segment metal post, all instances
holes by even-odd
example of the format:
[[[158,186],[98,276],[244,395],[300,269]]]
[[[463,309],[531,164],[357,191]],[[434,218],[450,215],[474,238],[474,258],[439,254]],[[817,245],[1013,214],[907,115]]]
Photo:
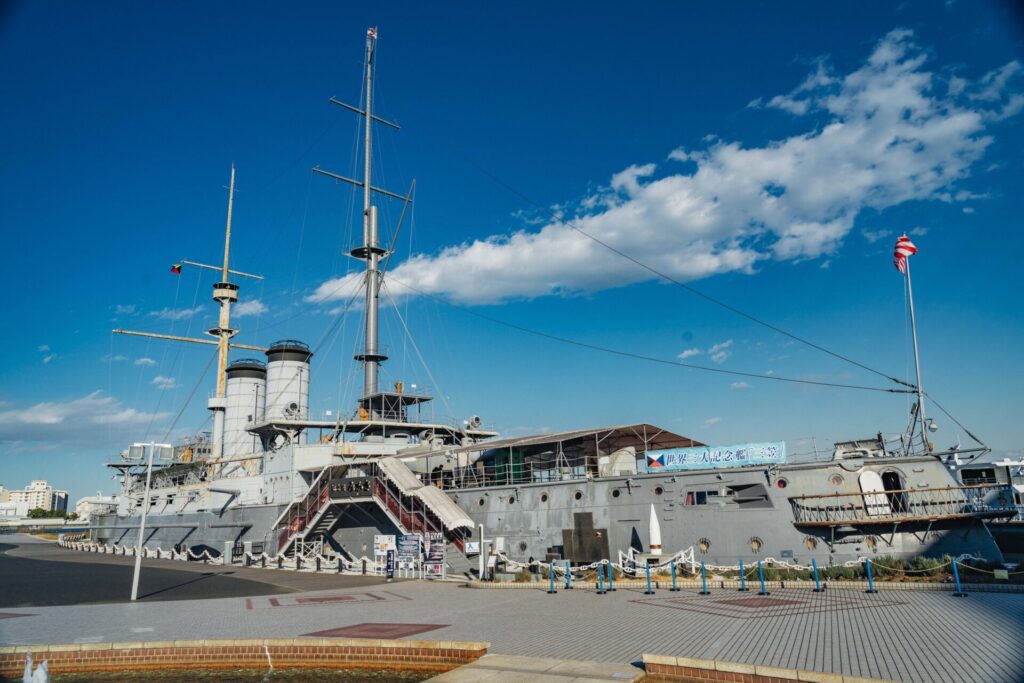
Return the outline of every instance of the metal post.
[[[759,578],[760,585],[761,589],[758,595],[765,596],[770,594],[766,589],[765,582],[762,565],[760,560],[758,560],[757,563]]]
[[[480,544],[478,560],[479,566],[478,580],[482,581],[484,580],[486,543],[484,537],[484,524],[479,524],[480,538],[479,542]]]
[[[868,557],[865,562],[866,562],[867,577],[868,583],[868,589],[865,593],[874,593],[876,592],[873,586],[873,579],[871,565],[871,561]]]
[[[957,560],[953,559],[952,562],[955,582],[956,586],[956,590],[953,594],[954,597],[966,597],[967,595],[962,589],[958,571],[957,566]]]
[[[615,590],[613,583],[613,566],[610,560],[606,566],[608,574],[608,592],[614,592]]]
[[[571,576],[570,563],[567,559],[565,562],[565,590],[572,590],[571,581]]]
[[[706,577],[706,573],[704,561],[701,561],[701,573],[702,589],[699,594],[702,595],[707,595],[711,593],[707,589]]]
[[[739,589],[740,592],[746,592],[749,590],[746,586],[745,577],[745,571],[742,559],[738,562],[740,562],[740,581],[741,585]]]
[[[816,560],[812,557],[812,563],[813,575],[815,583],[815,587],[814,592],[818,593],[824,591],[821,587]]]
[[[598,585],[597,595],[603,595],[607,592],[604,590],[603,575],[603,571],[601,570],[601,566],[599,563],[597,573]]]
[[[910,259],[905,257],[903,261],[907,282],[908,297],[916,372],[917,414],[920,424],[922,442],[926,452],[932,451],[928,441],[927,426],[925,415],[923,392],[916,331],[916,321],[913,300],[912,286],[910,270]]]
[[[652,590],[650,572],[650,564],[648,563],[645,565],[646,569],[646,577],[647,589],[644,594],[647,595],[651,595],[655,592]]]
[[[555,590],[554,579],[553,561],[549,561],[549,587],[548,594],[554,594],[558,591]]]
[[[677,581],[676,568],[675,559],[673,558],[670,563],[671,571],[671,576],[672,584],[669,592],[678,592]]]
[[[142,552],[146,520],[149,506],[150,496],[150,490],[155,444],[146,444],[149,448],[149,453],[147,473],[139,532],[137,543],[132,586],[131,593],[131,601],[136,601],[138,596],[138,591],[141,567]]]

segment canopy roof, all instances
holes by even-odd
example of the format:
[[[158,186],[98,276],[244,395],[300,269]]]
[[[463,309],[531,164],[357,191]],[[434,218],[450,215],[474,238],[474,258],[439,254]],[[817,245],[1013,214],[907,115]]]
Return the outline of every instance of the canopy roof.
[[[454,450],[455,454],[496,450],[505,448],[524,449],[528,451],[542,452],[545,448],[572,441],[584,441],[597,444],[602,451],[613,451],[631,446],[640,451],[701,446],[705,444],[647,423],[639,423],[627,425],[602,427],[486,441]]]

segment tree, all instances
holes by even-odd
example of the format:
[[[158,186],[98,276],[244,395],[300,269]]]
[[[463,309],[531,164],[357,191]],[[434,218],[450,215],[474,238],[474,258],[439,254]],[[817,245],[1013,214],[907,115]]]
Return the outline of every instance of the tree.
[[[64,515],[64,518],[69,521],[73,521],[79,519],[79,515],[75,512],[73,512],[68,514]]]
[[[58,512],[49,510],[39,507],[31,509],[28,513],[28,518],[33,519],[43,519],[57,517],[63,517],[63,514]]]

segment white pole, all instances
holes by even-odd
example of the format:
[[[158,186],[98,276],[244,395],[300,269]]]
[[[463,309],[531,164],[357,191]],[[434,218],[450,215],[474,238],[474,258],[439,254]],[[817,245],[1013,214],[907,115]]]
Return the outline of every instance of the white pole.
[[[916,324],[910,268],[910,258],[905,256],[904,261],[907,284],[913,343],[916,374],[917,406],[917,415],[919,419],[923,445],[926,451],[930,451],[927,432],[923,396],[923,391],[916,330]]]
[[[131,596],[131,601],[137,601],[141,565],[143,541],[147,514],[149,506],[151,478],[155,448],[155,443],[148,444],[149,450],[149,456],[142,512],[137,543]]]
[[[485,563],[486,559],[485,554],[484,525],[480,523],[479,528],[480,536],[479,541],[480,545],[479,552],[479,575],[478,577],[480,581],[484,581]]]

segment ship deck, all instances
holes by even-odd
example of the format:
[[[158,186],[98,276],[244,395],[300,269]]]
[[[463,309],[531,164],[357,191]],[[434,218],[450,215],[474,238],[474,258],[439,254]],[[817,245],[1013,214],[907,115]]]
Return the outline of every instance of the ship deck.
[[[877,583],[878,593],[866,595],[861,588],[831,588],[823,593],[793,588],[773,591],[769,597],[711,586],[711,595],[700,595],[694,588],[671,594],[662,586],[652,595],[624,587],[604,596],[578,589],[546,595],[547,583],[537,584],[537,590],[472,590],[455,583],[437,584],[414,581],[382,585],[353,586],[275,595],[253,595],[164,603],[148,602],[2,609],[0,633],[4,644],[148,641],[225,638],[316,637],[418,638],[490,641],[490,653],[628,663],[638,661],[643,653],[720,660],[903,681],[973,681],[991,683],[1018,683],[1024,679],[1024,592],[973,592],[961,600],[944,591],[899,590]],[[262,570],[274,577],[282,572]]]

